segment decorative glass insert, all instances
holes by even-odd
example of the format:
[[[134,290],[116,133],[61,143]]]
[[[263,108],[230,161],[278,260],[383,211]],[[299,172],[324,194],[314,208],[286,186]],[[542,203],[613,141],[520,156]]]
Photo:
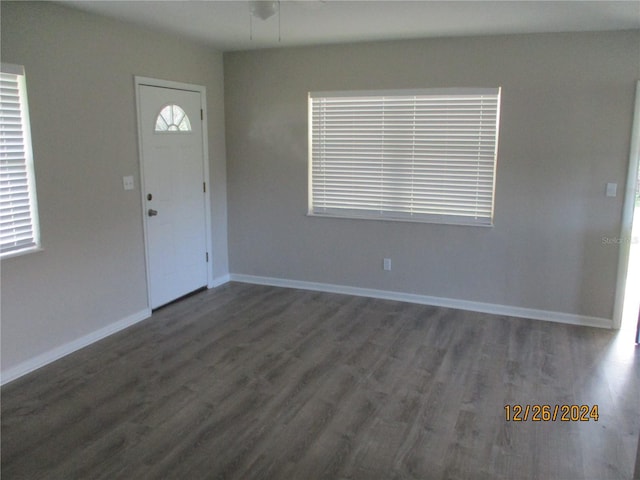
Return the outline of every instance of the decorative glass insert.
[[[171,104],[164,107],[157,117],[155,127],[155,132],[189,132],[192,130],[190,122],[188,117],[184,110],[179,106],[175,104]]]

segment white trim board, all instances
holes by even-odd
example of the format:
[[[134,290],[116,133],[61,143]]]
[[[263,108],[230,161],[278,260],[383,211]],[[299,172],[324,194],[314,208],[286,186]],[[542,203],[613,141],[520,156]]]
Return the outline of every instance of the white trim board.
[[[612,320],[608,319],[549,311],[437,297],[332,284],[239,274],[229,274],[215,278],[209,288],[220,286],[230,281],[325,292],[391,300],[471,311],[499,315],[547,321],[567,324],[605,328],[612,328]],[[145,309],[79,338],[29,359],[0,373],[0,385],[4,385],[18,378],[98,341],[151,317],[151,309]]]
[[[113,334],[114,334],[150,317],[152,313],[148,308],[138,312],[65,344],[52,349],[7,369],[0,374],[0,385],[4,385],[18,378],[44,366]]]
[[[356,287],[323,283],[312,282],[239,274],[230,274],[230,280],[238,282],[308,290],[351,295],[399,301],[485,313],[506,316],[548,321],[559,323],[612,329],[612,320],[610,319],[543,310],[446,298]]]
[[[620,238],[619,254],[614,305],[613,326],[617,329],[621,328],[625,297],[632,232],[633,220],[635,209],[635,200],[640,159],[640,80],[636,84],[634,115],[631,136],[628,170],[625,188]]]

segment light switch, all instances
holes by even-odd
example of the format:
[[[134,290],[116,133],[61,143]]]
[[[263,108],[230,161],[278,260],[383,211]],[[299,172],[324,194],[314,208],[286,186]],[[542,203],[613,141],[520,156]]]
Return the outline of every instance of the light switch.
[[[134,177],[132,176],[124,176],[123,178],[123,182],[124,190],[133,190],[134,188]]]
[[[615,183],[607,183],[606,188],[606,196],[609,197],[616,197],[617,195],[617,184]]]

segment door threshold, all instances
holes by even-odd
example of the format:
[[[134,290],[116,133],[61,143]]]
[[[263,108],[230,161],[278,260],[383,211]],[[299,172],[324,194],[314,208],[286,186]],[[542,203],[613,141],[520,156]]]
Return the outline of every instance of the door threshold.
[[[177,303],[182,301],[190,297],[198,294],[202,292],[207,290],[207,286],[203,286],[199,288],[190,292],[171,301],[160,306],[156,307],[152,309],[152,314],[160,310]]]

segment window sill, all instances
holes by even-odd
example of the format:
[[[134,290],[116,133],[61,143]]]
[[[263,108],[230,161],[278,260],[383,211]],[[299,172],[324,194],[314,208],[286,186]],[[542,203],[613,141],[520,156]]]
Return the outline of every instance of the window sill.
[[[493,222],[489,224],[483,223],[467,222],[459,220],[437,219],[412,218],[408,217],[404,218],[390,217],[376,217],[364,215],[350,214],[339,215],[333,214],[326,214],[309,212],[305,215],[309,217],[314,217],[338,219],[378,221],[387,221],[409,223],[418,223],[427,224],[446,225],[466,227],[473,227],[494,228],[494,223]]]
[[[45,250],[40,246],[35,247],[31,247],[24,249],[5,253],[0,255],[0,260],[4,261],[8,259],[26,255],[28,254],[41,252]]]

